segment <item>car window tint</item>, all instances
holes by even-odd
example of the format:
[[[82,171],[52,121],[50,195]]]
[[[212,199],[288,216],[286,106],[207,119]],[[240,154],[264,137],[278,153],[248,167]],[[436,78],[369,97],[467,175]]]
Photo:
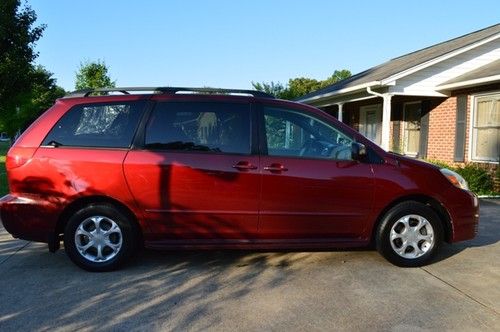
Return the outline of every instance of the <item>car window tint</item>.
[[[250,154],[251,149],[250,138],[250,104],[196,102],[165,102],[158,103],[153,111],[146,129],[145,144],[147,149],[217,152],[245,154]]]
[[[125,148],[130,146],[143,109],[144,102],[131,102],[127,103],[99,104],[90,104],[75,106],[62,117],[53,128],[45,139],[42,145],[69,146],[98,147]]]
[[[264,116],[266,135],[268,155],[275,156],[292,156],[310,158],[349,160],[351,159],[351,146],[353,139],[340,131],[333,126],[322,121],[316,118],[297,111],[268,107],[264,107]]]

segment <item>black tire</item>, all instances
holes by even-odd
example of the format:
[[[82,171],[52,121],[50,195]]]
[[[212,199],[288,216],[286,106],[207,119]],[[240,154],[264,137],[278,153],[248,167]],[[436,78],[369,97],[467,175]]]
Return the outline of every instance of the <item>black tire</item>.
[[[384,216],[376,232],[375,238],[377,251],[390,262],[398,266],[405,267],[417,267],[429,264],[439,250],[443,240],[443,227],[442,222],[432,208],[424,204],[414,201],[407,201],[399,204],[390,209]],[[412,258],[403,257],[402,255],[409,256],[415,248],[410,245],[403,250],[404,245],[402,239],[394,239],[392,245],[390,237],[393,226],[395,226],[394,231],[397,232],[397,227],[400,226],[404,229],[406,227],[394,224],[399,223],[402,217],[413,215],[422,217],[426,219],[432,228],[433,236],[433,240],[421,245],[429,246],[425,252],[419,256]],[[424,232],[423,236],[427,236],[427,229],[423,230],[419,229],[418,232]],[[410,218],[410,222],[414,223],[419,221],[414,218]],[[396,252],[396,248],[403,252],[401,255]],[[415,241],[419,247],[418,251],[422,250],[419,243]]]
[[[64,244],[66,253],[73,262],[80,267],[88,271],[97,272],[110,271],[115,270],[128,261],[135,251],[137,247],[137,231],[134,222],[124,213],[111,204],[100,203],[91,204],[81,209],[71,216],[66,225],[64,233]],[[82,255],[77,247],[77,241],[84,241],[90,239],[84,235],[79,235],[78,240],[75,235],[81,224],[85,226],[89,225],[92,226],[91,217],[103,217],[102,219],[96,218],[103,223],[102,230],[106,231],[107,225],[112,225],[110,221],[115,223],[120,230],[111,235],[103,235],[98,241],[110,241],[120,249],[113,250],[111,246],[107,247],[104,245],[101,250],[103,261],[92,261],[93,254],[97,259],[97,248],[91,248]],[[105,253],[111,251],[106,257]],[[89,258],[84,257],[85,253]],[[83,240],[79,238],[83,236]],[[109,259],[104,258],[109,257]]]

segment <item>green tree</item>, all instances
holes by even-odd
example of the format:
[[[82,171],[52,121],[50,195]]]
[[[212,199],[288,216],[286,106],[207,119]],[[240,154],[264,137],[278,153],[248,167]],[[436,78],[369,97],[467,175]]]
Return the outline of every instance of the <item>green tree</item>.
[[[282,99],[286,99],[286,97],[287,89],[280,83],[271,82],[269,83],[261,82],[263,83],[256,82],[252,82],[252,84],[255,90],[261,91],[272,95],[278,98]]]
[[[13,135],[19,129],[23,130],[28,126],[42,113],[53,105],[56,99],[66,95],[64,89],[56,85],[56,79],[52,76],[53,74],[41,66],[34,67],[30,74],[32,80],[31,84],[32,86],[30,91],[22,93],[18,98],[18,103],[14,112],[9,112],[4,118],[9,125],[4,131],[7,131],[9,135]]]
[[[274,95],[276,98],[292,100],[335,83],[351,76],[351,71],[344,69],[342,70],[335,70],[331,76],[324,80],[319,80],[301,77],[289,79],[288,83],[285,87],[281,82],[276,83],[272,82],[268,83],[263,82],[259,83],[252,82],[254,89]]]
[[[322,87],[333,84],[339,81],[343,80],[352,76],[352,74],[349,70],[345,69],[341,69],[343,70],[335,70],[333,74],[323,82],[323,86]]]
[[[87,61],[85,63],[81,63],[78,71],[76,74],[75,88],[78,90],[94,88],[102,88],[115,87],[115,81],[112,81],[108,73],[109,68],[104,61],[98,60],[93,62]]]
[[[34,26],[37,18],[36,13],[27,5],[20,8],[20,0],[2,0],[0,3],[0,130],[12,133],[13,129],[12,124],[8,120],[13,114],[33,87],[33,62],[38,55],[34,50],[35,43],[39,40],[45,28],[45,25]]]

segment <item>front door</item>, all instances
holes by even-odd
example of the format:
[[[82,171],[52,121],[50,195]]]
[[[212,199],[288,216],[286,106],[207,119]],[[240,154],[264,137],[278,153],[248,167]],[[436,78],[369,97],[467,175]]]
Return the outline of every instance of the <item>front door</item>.
[[[414,157],[418,156],[419,152],[420,140],[421,116],[421,101],[415,102],[405,103],[404,106],[403,118],[404,122],[404,131],[403,140],[404,154]]]
[[[360,122],[359,131],[366,137],[377,144],[381,144],[382,115],[381,107],[380,104],[375,105],[362,106],[360,109]]]
[[[266,140],[261,147],[265,154],[261,157],[262,185],[262,196],[259,229],[262,237],[293,241],[298,239],[327,240],[334,238],[355,238],[363,232],[367,216],[372,206],[374,183],[370,165],[351,160],[351,145],[353,138],[339,130],[325,119],[311,116],[298,110],[284,109],[270,106],[262,108],[261,125],[266,133],[261,136]]]
[[[175,240],[199,240],[228,239],[247,240],[253,238],[257,232],[258,222],[258,206],[260,191],[259,156],[251,154],[251,107],[249,103],[178,102],[170,101],[160,99],[153,110],[145,129],[144,149],[133,150],[128,153],[124,166],[125,174],[135,200],[142,210],[152,232],[157,238]]]

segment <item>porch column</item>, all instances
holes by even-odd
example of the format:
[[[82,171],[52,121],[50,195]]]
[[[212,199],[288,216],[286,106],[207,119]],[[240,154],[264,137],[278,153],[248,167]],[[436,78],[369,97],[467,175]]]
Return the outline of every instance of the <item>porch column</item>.
[[[384,94],[382,95],[383,101],[382,122],[381,145],[384,150],[389,151],[390,143],[390,128],[391,106],[391,101],[392,95],[388,94]]]
[[[337,119],[341,122],[343,122],[343,104],[345,103],[339,103],[337,104],[338,108],[338,115]]]

